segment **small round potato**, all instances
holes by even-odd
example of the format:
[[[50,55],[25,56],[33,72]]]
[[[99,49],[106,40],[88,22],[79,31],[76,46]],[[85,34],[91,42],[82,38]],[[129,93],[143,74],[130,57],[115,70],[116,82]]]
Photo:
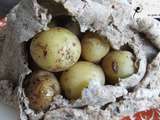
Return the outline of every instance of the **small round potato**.
[[[52,73],[44,71],[39,71],[37,72],[32,74],[31,79],[28,79],[26,80],[27,84],[25,86],[25,92],[27,97],[28,97],[30,105],[31,108],[37,111],[39,111],[47,109],[52,101],[54,96],[58,94],[60,94],[60,86],[56,78]]]
[[[132,53],[128,51],[114,51],[110,52],[108,55],[107,54],[104,58],[102,62],[102,66],[105,72],[105,73],[109,80],[108,81],[113,84],[118,83],[118,79],[120,78],[124,78],[128,77],[133,74],[135,70],[134,61],[133,62],[134,57]]]
[[[68,30],[64,28],[58,27],[54,27],[56,28],[52,28],[47,31],[42,32],[38,34],[38,35],[34,37],[31,43],[30,50],[31,55],[33,59],[38,65],[40,67],[48,71],[55,72],[57,72],[62,71],[67,69],[77,62],[80,56],[81,52],[81,46],[79,41],[77,37],[73,33]]]
[[[88,33],[85,34],[81,42],[82,48],[82,56],[85,60],[96,63],[97,62],[98,62],[109,52],[110,46],[108,41],[104,37],[97,35],[99,34],[93,33],[88,32]]]
[[[103,85],[104,85],[105,81],[105,76],[103,71],[101,67],[93,63],[80,61],[81,62],[78,62],[68,70],[62,73],[62,75],[60,79],[60,83],[63,91],[64,91],[65,96],[69,99],[76,99],[80,97],[81,97],[81,93],[84,88],[88,87],[89,81],[94,80],[98,82]]]

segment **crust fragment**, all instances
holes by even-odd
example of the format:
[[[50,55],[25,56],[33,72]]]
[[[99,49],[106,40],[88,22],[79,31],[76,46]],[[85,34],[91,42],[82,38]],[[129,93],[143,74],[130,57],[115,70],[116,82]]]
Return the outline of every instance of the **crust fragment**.
[[[21,120],[38,120],[43,118],[46,120],[52,119],[58,120],[67,119],[80,120],[78,119],[87,120],[104,120],[117,119],[123,115],[128,115],[138,111],[154,107],[159,107],[159,96],[160,90],[159,83],[160,55],[154,46],[156,46],[159,50],[159,45],[157,41],[159,38],[159,27],[158,23],[151,19],[152,22],[148,22],[148,19],[140,19],[138,23],[131,17],[133,12],[130,4],[125,4],[121,1],[111,0],[103,0],[99,1],[95,0],[54,0],[52,1],[60,2],[70,14],[76,18],[80,25],[81,32],[85,32],[87,30],[94,31],[108,38],[110,43],[114,49],[119,49],[126,44],[129,45],[135,54],[138,68],[136,73],[125,79],[120,79],[120,83],[115,86],[105,85],[107,86],[101,86],[91,81],[89,88],[85,89],[83,92],[82,98],[73,102],[67,100],[61,96],[56,96],[53,102],[48,110],[37,113],[33,110],[29,108],[29,102],[24,92],[24,88],[22,86],[25,76],[29,74],[31,71],[28,67],[28,62],[26,56],[26,51],[24,51],[24,43],[30,39],[36,34],[41,31],[47,29],[47,25],[51,18],[46,9],[38,4],[36,0],[22,0],[8,15],[8,25],[6,29],[6,36],[3,41],[0,41],[0,47],[3,43],[2,51],[0,54],[0,98],[6,91],[5,102],[7,97],[9,102],[16,101],[18,96],[20,115]],[[148,39],[140,35],[140,33],[146,34]],[[148,43],[146,40],[150,40],[154,45]],[[13,97],[18,93],[17,97]],[[157,56],[154,59],[153,56]],[[141,106],[143,102],[144,106]],[[13,102],[14,105],[17,104]],[[132,90],[128,89],[132,88]]]

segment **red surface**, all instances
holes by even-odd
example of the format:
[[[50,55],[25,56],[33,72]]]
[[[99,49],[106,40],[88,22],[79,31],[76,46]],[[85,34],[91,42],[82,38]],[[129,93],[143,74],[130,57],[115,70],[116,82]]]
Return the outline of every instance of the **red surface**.
[[[1,18],[0,16],[0,29],[4,27],[5,25],[6,27],[6,18]]]
[[[152,109],[148,110],[140,112],[135,113],[133,116],[127,116],[121,119],[122,120],[160,120],[160,109]]]
[[[122,118],[121,120],[160,120],[160,109],[151,109],[149,110],[135,113],[133,116],[127,116]],[[0,29],[3,28],[6,24],[6,18],[1,18],[0,16]]]

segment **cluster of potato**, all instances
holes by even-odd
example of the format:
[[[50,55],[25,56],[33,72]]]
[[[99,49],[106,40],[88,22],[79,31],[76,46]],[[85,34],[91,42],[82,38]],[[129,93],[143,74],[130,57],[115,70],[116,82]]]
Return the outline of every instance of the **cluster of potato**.
[[[106,37],[101,36],[96,33],[88,32],[84,33],[84,35],[80,35],[77,33],[78,29],[74,29],[79,27],[75,22],[71,20],[69,24],[65,22],[65,25],[61,25],[61,28],[54,25],[48,30],[42,32],[36,35],[32,40],[30,47],[30,53],[33,60],[42,70],[38,70],[38,72],[34,72],[28,80],[27,78],[27,84],[24,86],[26,87],[25,91],[30,103],[30,107],[38,111],[48,108],[53,99],[54,96],[62,93],[67,99],[74,100],[80,98],[82,90],[87,87],[90,81],[94,80],[98,82],[103,85],[107,82],[113,83],[117,83],[119,78],[123,78],[127,77],[131,75],[135,72],[134,61],[134,57],[132,53],[128,51],[119,51],[111,50],[111,48],[108,41]],[[56,73],[63,72],[60,76],[59,81],[54,74],[58,74]]]

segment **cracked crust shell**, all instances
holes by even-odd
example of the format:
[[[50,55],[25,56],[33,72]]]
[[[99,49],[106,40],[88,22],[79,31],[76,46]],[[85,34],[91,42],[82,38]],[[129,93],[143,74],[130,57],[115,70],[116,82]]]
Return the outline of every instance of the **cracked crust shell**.
[[[68,14],[74,16],[79,23],[80,24],[81,32],[85,32],[86,30],[95,31],[104,36],[107,37],[112,47],[118,50],[124,45],[128,44],[135,54],[138,65],[138,69],[136,73],[125,79],[120,79],[120,83],[114,86],[109,85],[103,86],[93,82],[91,82],[89,88],[83,91],[82,99],[79,99],[73,102],[67,100],[61,96],[56,96],[50,108],[45,112],[35,113],[29,106],[29,102],[25,95],[22,85],[24,79],[31,71],[28,67],[28,62],[25,56],[24,43],[27,41],[40,31],[47,29],[47,25],[53,15],[48,14],[47,8],[42,7],[36,0],[22,0],[18,5],[13,8],[11,12],[7,16],[8,24],[5,32],[6,36],[0,44],[0,46],[3,45],[0,55],[0,97],[11,98],[8,103],[12,103],[15,105],[14,101],[16,101],[12,95],[13,88],[15,88],[15,94],[18,93],[17,98],[19,103],[20,119],[25,120],[38,120],[43,118],[46,120],[52,119],[54,120],[71,119],[75,120],[79,119],[86,120],[98,120],[96,119],[104,120],[117,119],[124,115],[128,115],[141,110],[152,108],[160,106],[158,101],[160,88],[156,86],[160,85],[159,79],[160,65],[159,54],[157,50],[154,46],[159,47],[156,40],[159,38],[159,27],[158,23],[153,20],[148,23],[146,18],[145,18],[139,22],[135,21],[131,16],[132,11],[129,4],[124,4],[123,2],[114,0],[106,0],[102,1],[94,0],[55,0],[53,1],[61,3],[68,12]],[[154,37],[148,36],[148,39],[154,44],[147,44],[146,37],[139,35],[140,32]],[[148,61],[151,55],[152,57],[149,64]],[[4,91],[6,91],[7,95],[3,96]],[[143,102],[144,106],[139,107]],[[152,52],[145,52],[150,51]]]

